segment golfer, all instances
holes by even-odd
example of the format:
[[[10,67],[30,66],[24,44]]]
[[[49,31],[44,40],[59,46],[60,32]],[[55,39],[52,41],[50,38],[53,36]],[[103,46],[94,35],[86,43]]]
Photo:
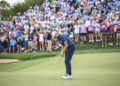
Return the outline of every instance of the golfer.
[[[65,53],[65,61],[66,71],[66,75],[61,77],[64,79],[72,79],[71,65],[71,61],[73,54],[75,50],[75,44],[71,41],[73,40],[71,40],[66,36],[61,34],[60,36],[57,32],[53,32],[52,35],[52,37],[57,39],[58,41],[62,46],[61,49],[62,47],[61,51],[61,55],[63,58]]]

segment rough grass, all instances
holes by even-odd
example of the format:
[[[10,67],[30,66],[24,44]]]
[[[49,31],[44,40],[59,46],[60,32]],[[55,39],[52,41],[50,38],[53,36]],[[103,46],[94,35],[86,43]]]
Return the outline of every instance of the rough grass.
[[[57,53],[7,53],[5,54],[0,54],[0,59],[13,59],[26,60],[34,59],[38,58],[42,58],[53,57],[57,55]]]

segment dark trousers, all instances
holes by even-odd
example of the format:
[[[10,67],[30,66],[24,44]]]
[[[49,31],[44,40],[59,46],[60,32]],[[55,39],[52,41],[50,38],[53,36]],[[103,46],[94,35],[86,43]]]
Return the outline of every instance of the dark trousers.
[[[68,48],[66,52],[65,53],[65,62],[66,70],[66,74],[72,75],[70,74],[72,74],[71,71],[71,60],[75,50],[75,46],[71,46],[73,47]]]

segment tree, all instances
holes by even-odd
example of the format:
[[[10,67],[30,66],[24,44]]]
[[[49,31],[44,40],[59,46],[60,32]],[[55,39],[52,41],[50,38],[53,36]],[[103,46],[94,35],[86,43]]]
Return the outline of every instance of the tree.
[[[10,4],[4,0],[2,0],[1,2],[0,0],[0,6],[3,8],[1,9],[5,9],[10,8]]]

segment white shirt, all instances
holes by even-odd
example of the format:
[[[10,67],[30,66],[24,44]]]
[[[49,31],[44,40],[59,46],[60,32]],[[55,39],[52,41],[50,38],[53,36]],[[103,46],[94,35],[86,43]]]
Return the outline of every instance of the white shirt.
[[[74,25],[75,30],[74,31],[75,34],[78,34],[80,31],[80,25]]]

